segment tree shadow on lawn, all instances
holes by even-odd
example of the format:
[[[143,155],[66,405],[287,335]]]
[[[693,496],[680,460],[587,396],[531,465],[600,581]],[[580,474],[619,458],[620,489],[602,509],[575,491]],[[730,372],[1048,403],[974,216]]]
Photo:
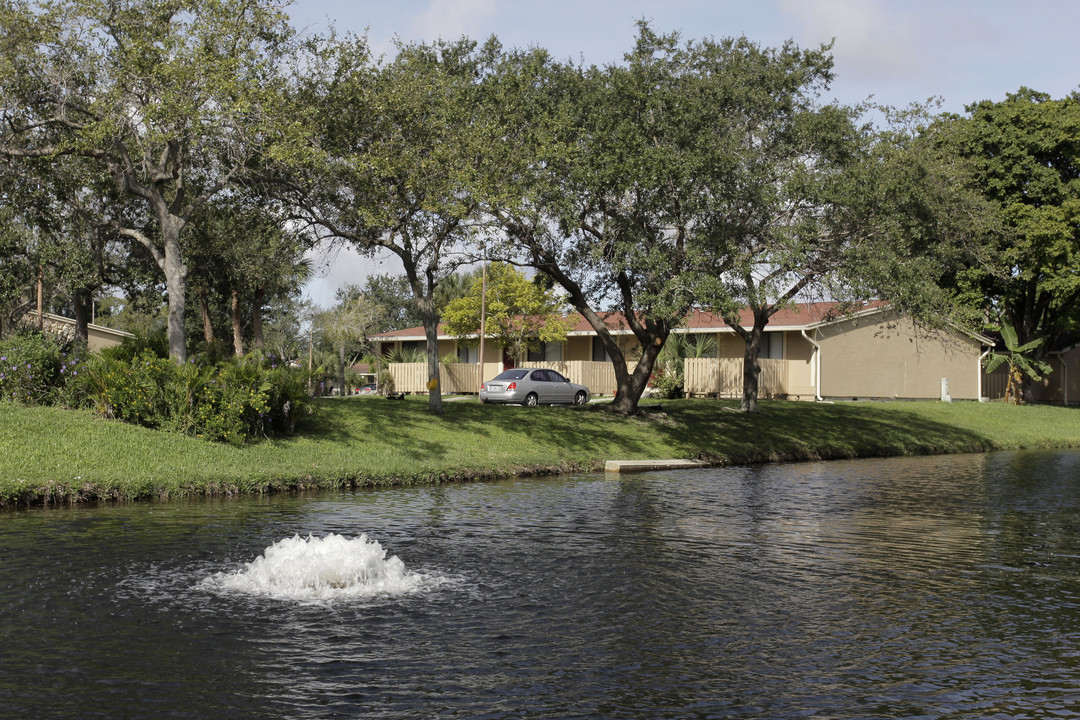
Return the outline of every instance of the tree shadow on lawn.
[[[812,404],[789,401],[762,401],[760,414],[733,413],[733,402],[701,399],[642,404],[644,416],[630,419],[609,414],[601,406],[521,408],[464,401],[444,403],[441,417],[429,414],[426,396],[414,396],[398,402],[373,398],[362,402],[328,401],[299,435],[314,441],[354,446],[358,454],[382,452],[400,453],[428,463],[470,464],[469,446],[475,447],[477,468],[515,463],[514,451],[519,448],[523,459],[540,456],[554,463],[572,458],[598,460],[650,457],[697,458],[716,463],[746,463],[785,460],[851,458],[981,451],[993,449],[993,441],[976,433],[926,418],[917,413],[873,403]],[[494,458],[484,451],[495,447]]]
[[[994,443],[988,438],[962,428],[931,420],[900,408],[884,408],[874,403],[844,404],[815,404],[787,401],[762,401],[759,414],[748,414],[722,409],[734,407],[706,399],[675,403],[667,413],[673,422],[658,424],[657,431],[667,436],[671,443],[687,447],[697,457],[738,463],[777,460],[822,459],[986,451],[994,448]]]
[[[455,457],[459,462],[463,445],[519,447],[555,457],[552,448],[562,457],[599,457],[612,452],[616,436],[619,449],[633,454],[649,450],[637,440],[642,434],[640,428],[620,432],[628,422],[640,423],[644,420],[621,418],[604,413],[599,407],[544,406],[533,408],[478,403],[474,401],[444,402],[442,416],[430,415],[426,396],[411,396],[403,400],[370,399],[363,402],[324,401],[320,403],[318,413],[305,424],[297,435],[311,440],[355,445],[360,449],[366,444],[393,448],[400,452],[435,460]],[[504,457],[501,462],[513,461]]]

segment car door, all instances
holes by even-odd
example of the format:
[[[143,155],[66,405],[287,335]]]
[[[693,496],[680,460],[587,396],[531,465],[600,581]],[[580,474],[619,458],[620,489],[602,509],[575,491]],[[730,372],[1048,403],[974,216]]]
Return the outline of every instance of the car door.
[[[569,380],[556,371],[548,371],[549,382],[552,387],[553,402],[560,403],[573,403],[573,389]]]
[[[533,371],[530,377],[533,391],[537,393],[538,401],[543,404],[551,404],[554,400],[552,383],[549,380],[548,371],[540,369]]]

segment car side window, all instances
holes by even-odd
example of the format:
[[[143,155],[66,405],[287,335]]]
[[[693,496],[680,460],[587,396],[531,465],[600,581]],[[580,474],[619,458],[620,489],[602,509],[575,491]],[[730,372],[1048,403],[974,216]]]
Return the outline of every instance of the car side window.
[[[556,371],[548,371],[551,381],[555,382],[564,383],[568,383],[569,380]]]
[[[548,372],[544,370],[536,370],[531,374],[531,379],[538,382],[545,382],[549,381]]]

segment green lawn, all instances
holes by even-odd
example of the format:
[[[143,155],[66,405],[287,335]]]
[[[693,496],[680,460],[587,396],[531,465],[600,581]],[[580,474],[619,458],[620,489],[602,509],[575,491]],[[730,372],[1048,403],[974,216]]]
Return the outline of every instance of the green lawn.
[[[0,404],[0,505],[112,498],[132,499],[293,489],[442,481],[597,468],[607,459],[703,458],[721,464],[800,459],[980,451],[999,449],[1080,446],[1080,409],[995,404],[918,402],[817,404],[777,401],[763,403],[760,415],[732,413],[733,403],[708,400],[666,401],[647,417],[628,419],[608,415],[598,408],[481,406],[474,401],[445,402],[441,418],[428,414],[426,398],[414,397],[397,402],[376,398],[321,400],[317,413],[297,437],[234,447],[99,419],[88,412]]]

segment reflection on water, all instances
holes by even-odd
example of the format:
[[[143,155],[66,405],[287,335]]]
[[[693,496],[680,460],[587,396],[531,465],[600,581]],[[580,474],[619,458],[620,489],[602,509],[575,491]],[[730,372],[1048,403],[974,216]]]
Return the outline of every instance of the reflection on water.
[[[317,496],[17,512],[0,515],[0,717],[191,717],[788,718],[1000,718],[1076,716],[1080,680],[1080,452],[1053,452],[801,464],[618,477],[588,476]]]

